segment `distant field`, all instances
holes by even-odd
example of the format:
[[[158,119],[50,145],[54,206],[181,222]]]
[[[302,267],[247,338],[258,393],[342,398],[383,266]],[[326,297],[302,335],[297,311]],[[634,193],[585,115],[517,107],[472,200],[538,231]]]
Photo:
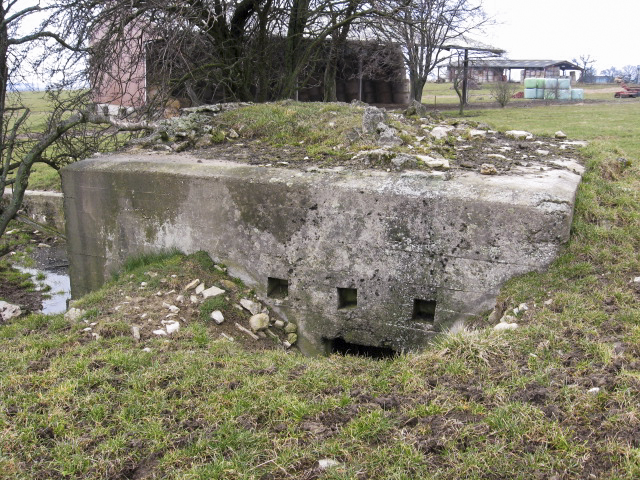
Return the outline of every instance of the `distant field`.
[[[436,107],[443,104],[457,104],[459,100],[451,83],[427,83],[423,91],[422,102],[427,105]],[[634,99],[614,99],[614,93],[623,89],[614,84],[594,85],[588,85],[578,84],[571,87],[584,89],[585,100],[608,100],[615,101],[619,103],[634,101]],[[491,97],[491,84],[480,84],[480,89],[474,89],[469,91],[469,104],[477,103],[492,102],[495,100]],[[524,91],[524,86],[519,83],[514,83],[514,92]],[[513,99],[512,101],[516,103],[521,102],[535,102],[528,99]]]

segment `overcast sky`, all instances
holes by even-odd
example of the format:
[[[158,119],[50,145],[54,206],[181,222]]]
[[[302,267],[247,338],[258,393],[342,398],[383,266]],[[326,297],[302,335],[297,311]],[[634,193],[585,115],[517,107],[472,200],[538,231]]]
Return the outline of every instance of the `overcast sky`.
[[[603,69],[611,67],[621,68],[626,65],[640,65],[640,0],[595,1],[573,0],[534,0],[530,1],[510,0],[483,0],[486,12],[497,20],[500,24],[488,28],[486,38],[480,40],[507,51],[505,57],[513,59],[547,59],[570,60],[584,54],[588,54],[595,59],[598,73]]]

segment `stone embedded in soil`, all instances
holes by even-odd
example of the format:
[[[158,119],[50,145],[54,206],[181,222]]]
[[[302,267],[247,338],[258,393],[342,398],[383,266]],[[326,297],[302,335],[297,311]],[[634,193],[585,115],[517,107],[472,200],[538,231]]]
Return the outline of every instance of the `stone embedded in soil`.
[[[472,138],[476,138],[480,137],[481,138],[486,137],[487,133],[487,131],[483,130],[471,129],[469,132],[470,137]]]
[[[590,389],[589,388],[588,393],[592,394],[596,394],[600,392],[600,388],[598,387],[594,387]]]
[[[197,295],[201,293],[205,290],[205,285],[204,283],[200,283],[196,288],[195,290],[195,294]]]
[[[318,468],[322,470],[334,467],[340,466],[342,464],[341,463],[335,460],[331,459],[320,459],[318,462]]]
[[[250,327],[253,332],[258,332],[265,329],[269,326],[269,315],[262,313],[258,313],[249,318],[249,323]]]
[[[170,322],[165,325],[166,330],[167,334],[171,334],[176,332],[179,331],[180,327],[180,323],[177,321],[173,321],[175,322]]]
[[[180,312],[180,308],[174,305],[170,305],[168,308],[171,313],[175,313],[176,314]]]
[[[424,155],[416,155],[416,158],[420,160],[427,166],[432,169],[439,170],[446,170],[450,169],[450,164],[448,160],[444,158],[435,158],[430,156]]]
[[[225,293],[225,290],[223,290],[215,286],[213,286],[208,289],[204,290],[201,292],[204,299],[221,295]]]
[[[184,295],[178,295],[175,300],[177,304],[178,303],[184,303],[185,298]]]
[[[138,326],[134,325],[131,326],[132,335],[136,341],[140,341],[141,336],[140,335],[140,329]]]
[[[74,307],[74,308],[69,309],[64,315],[64,319],[68,321],[76,321],[80,320],[85,313],[85,311]]]
[[[289,333],[287,336],[287,340],[290,344],[294,345],[297,341],[298,337],[296,333]]]
[[[280,320],[276,320],[273,325],[274,325],[274,327],[282,329],[285,325],[284,321]]]
[[[518,130],[511,130],[504,132],[506,136],[517,140],[524,139],[529,139],[533,138],[533,136],[530,132]]]
[[[285,333],[296,333],[297,331],[297,324],[293,322],[289,322],[285,327],[284,329]]]
[[[511,330],[519,328],[517,323],[508,323],[502,322],[494,326],[494,330],[498,331],[507,330]]]
[[[430,132],[431,136],[437,139],[442,139],[448,136],[449,133],[455,129],[455,127],[451,126],[436,126]]]
[[[566,139],[567,137],[567,136],[564,132],[560,131],[556,131],[554,135],[556,139]]]
[[[362,127],[363,133],[368,134],[376,133],[378,124],[385,121],[386,117],[385,111],[378,108],[377,107],[367,106],[364,111],[362,123]]]
[[[211,312],[210,316],[214,321],[215,323],[219,325],[223,323],[224,321],[224,317],[221,311],[219,310],[214,310],[216,311]]]
[[[200,284],[200,280],[199,279],[195,279],[184,287],[184,290],[188,290],[192,289],[196,287]]]
[[[258,303],[244,298],[240,300],[240,305],[245,309],[251,313],[252,315],[256,315],[262,311],[262,306]]]
[[[167,332],[163,329],[156,329],[158,330],[153,330],[153,332],[152,333],[159,336],[166,336],[167,334]]]
[[[498,173],[497,169],[496,169],[495,165],[486,163],[482,164],[480,169],[480,173],[484,175],[494,175]]]
[[[415,165],[416,163],[416,157],[412,155],[404,154],[401,153],[392,158],[391,161],[396,167],[402,167],[408,165]]]
[[[22,312],[20,306],[6,302],[7,301],[0,301],[0,320],[6,322],[13,318],[20,316]]]
[[[194,304],[197,304],[199,301],[197,296],[195,295],[191,295],[190,298],[190,302]]]

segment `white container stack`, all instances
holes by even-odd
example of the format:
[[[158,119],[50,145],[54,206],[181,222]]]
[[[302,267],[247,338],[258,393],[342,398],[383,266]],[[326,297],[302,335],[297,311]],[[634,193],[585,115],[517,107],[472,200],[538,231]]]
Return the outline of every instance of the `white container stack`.
[[[525,90],[524,93],[524,99],[567,100],[580,100],[584,99],[584,93],[582,89],[571,89],[570,78],[525,78],[524,83]]]

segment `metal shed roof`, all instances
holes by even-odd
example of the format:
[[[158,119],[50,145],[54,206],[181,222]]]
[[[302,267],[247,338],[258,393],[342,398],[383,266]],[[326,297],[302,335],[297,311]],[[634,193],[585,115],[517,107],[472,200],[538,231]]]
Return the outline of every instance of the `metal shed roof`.
[[[547,67],[556,66],[563,70],[582,70],[582,68],[571,62],[564,60],[521,60],[499,59],[488,59],[486,60],[476,60],[470,61],[470,66],[475,67],[503,68],[512,69],[546,68]]]

